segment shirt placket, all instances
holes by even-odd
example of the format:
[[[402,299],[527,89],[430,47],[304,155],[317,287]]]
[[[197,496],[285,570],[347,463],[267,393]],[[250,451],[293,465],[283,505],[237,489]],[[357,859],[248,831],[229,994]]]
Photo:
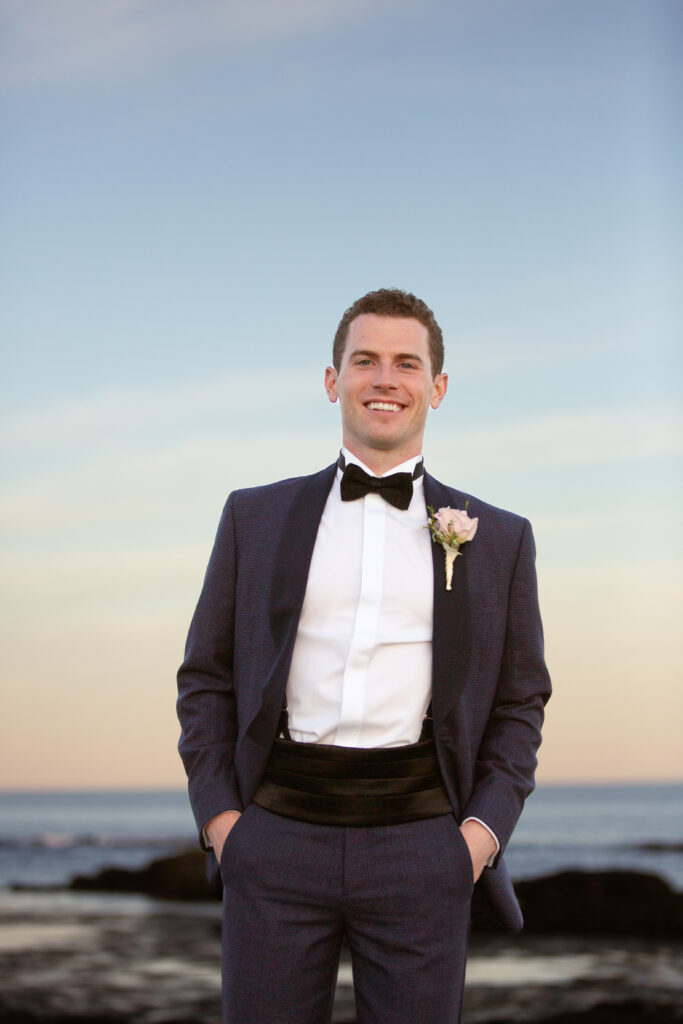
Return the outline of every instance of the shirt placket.
[[[343,677],[340,719],[335,738],[336,745],[351,746],[360,746],[365,713],[368,670],[373,650],[376,644],[383,590],[385,536],[387,513],[386,502],[379,495],[368,493],[363,500],[363,530],[360,591],[347,663]]]

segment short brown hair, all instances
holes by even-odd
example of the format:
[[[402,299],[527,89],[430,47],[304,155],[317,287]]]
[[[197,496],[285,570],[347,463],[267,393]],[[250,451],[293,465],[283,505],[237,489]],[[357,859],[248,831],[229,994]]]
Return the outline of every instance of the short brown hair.
[[[432,377],[442,372],[444,357],[443,335],[432,311],[425,303],[413,294],[397,289],[380,289],[368,293],[354,302],[345,312],[338,326],[333,343],[333,365],[336,371],[340,370],[349,329],[351,322],[360,315],[368,313],[391,317],[416,319],[428,329]]]

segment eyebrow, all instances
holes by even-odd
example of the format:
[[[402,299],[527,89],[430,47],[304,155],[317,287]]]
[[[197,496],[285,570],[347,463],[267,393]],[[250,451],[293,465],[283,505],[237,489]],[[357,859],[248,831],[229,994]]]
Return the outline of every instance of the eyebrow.
[[[395,361],[411,360],[419,363],[423,366],[423,361],[421,357],[414,353],[397,353],[394,357]],[[351,359],[360,356],[369,356],[377,359],[378,354],[372,350],[360,349],[351,351],[349,358]]]

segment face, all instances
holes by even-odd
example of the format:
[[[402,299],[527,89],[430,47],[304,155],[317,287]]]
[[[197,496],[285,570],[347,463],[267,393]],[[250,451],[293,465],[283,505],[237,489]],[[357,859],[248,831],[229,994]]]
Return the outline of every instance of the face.
[[[446,392],[447,376],[441,373],[432,379],[428,334],[427,328],[416,319],[387,317],[374,314],[362,314],[351,322],[339,374],[331,366],[326,369],[325,386],[330,402],[340,401],[344,445],[375,472],[382,472],[420,453],[428,410],[439,406]]]

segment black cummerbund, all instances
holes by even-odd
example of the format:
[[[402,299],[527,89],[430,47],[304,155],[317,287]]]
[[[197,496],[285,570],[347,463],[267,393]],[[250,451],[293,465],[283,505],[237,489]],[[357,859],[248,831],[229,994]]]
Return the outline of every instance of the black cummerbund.
[[[279,815],[315,824],[362,827],[398,824],[454,813],[441,778],[433,737],[414,744],[391,748],[358,748],[298,742],[277,738],[274,743],[264,778],[253,799],[261,807]]]

